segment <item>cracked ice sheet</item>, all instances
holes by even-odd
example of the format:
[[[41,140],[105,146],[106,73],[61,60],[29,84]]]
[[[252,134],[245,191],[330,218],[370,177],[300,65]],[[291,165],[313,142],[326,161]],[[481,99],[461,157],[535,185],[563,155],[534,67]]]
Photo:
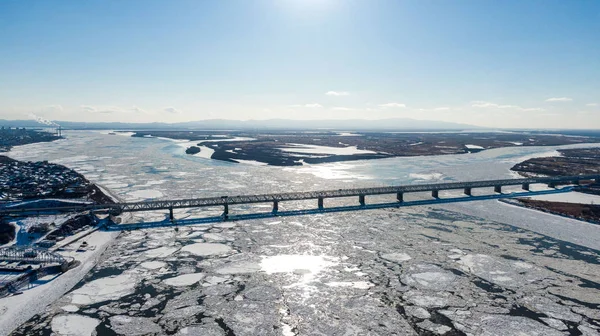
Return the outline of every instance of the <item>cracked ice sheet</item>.
[[[541,269],[519,261],[513,261],[482,254],[476,255],[467,255],[460,258],[459,263],[465,271],[472,273],[490,282],[500,286],[513,288],[523,286],[542,279],[549,274]]]

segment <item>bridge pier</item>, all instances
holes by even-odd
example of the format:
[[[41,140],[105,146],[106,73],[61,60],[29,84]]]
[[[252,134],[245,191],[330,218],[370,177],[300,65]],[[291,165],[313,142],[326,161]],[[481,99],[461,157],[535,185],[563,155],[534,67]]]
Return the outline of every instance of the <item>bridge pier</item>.
[[[464,189],[464,194],[470,196],[472,196],[472,188],[468,187],[467,187],[465,188]]]
[[[174,220],[173,207],[169,207],[169,218],[172,223]]]
[[[359,195],[359,202],[361,206],[365,206],[365,195]]]
[[[530,190],[530,184],[528,183],[523,183],[522,185],[522,189],[528,191]]]
[[[322,196],[319,196],[318,199],[318,206],[319,210],[322,210],[324,207],[324,200]]]
[[[278,212],[278,201],[273,201],[273,204],[272,213],[275,214]]]
[[[502,193],[502,186],[494,186],[494,192],[497,193]]]
[[[398,202],[401,202],[405,201],[403,199],[403,194],[402,192],[398,192],[396,196]]]
[[[228,204],[224,204],[224,210],[222,215],[225,220],[228,218],[229,211]]]
[[[439,190],[432,190],[432,194],[431,192],[432,197],[437,199],[438,197],[439,199]]]

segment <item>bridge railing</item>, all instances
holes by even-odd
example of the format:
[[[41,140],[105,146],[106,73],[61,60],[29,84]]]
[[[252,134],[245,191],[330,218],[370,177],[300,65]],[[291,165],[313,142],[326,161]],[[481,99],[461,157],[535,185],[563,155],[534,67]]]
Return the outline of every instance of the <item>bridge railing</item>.
[[[15,262],[23,262],[33,264],[51,264],[53,263],[62,264],[67,260],[58,253],[54,253],[46,250],[28,247],[13,247],[0,248],[0,261]]]
[[[563,183],[574,183],[587,180],[600,181],[600,175],[578,175],[574,176],[541,177],[537,178],[509,179],[463,182],[452,182],[429,184],[419,184],[383,187],[343,189],[319,191],[297,192],[269,194],[247,195],[171,200],[162,200],[108,204],[73,206],[49,208],[29,209],[9,208],[7,207],[0,209],[0,214],[10,214],[32,212],[56,211],[71,212],[77,211],[110,212],[114,213],[157,210],[194,207],[223,206],[241,204],[319,199],[330,198],[359,196],[363,198],[368,195],[399,194],[417,192],[446,190],[491,187],[499,188],[503,186],[520,185],[527,186],[531,184],[546,184],[553,185]]]
[[[431,184],[421,184],[385,187],[344,189],[320,191],[267,194],[187,199],[167,201],[156,201],[125,203],[120,204],[120,209],[125,212],[132,211],[142,211],[154,209],[161,209],[191,207],[232,205],[240,204],[302,200],[322,198],[348,197],[366,195],[375,195],[426,191],[489,187],[531,184],[548,184],[565,182],[570,183],[579,181],[600,179],[600,175],[581,175],[577,176],[569,176],[534,178],[496,180],[465,182],[455,182]]]

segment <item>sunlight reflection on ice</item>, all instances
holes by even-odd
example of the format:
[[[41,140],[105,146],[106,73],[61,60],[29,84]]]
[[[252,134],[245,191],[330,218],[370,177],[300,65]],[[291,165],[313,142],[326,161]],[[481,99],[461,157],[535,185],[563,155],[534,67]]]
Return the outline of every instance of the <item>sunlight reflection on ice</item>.
[[[318,274],[326,269],[338,264],[338,258],[325,256],[297,255],[278,255],[274,256],[264,257],[263,258],[260,264],[262,270],[268,274],[279,273],[292,273],[302,275],[302,278],[300,282],[288,286],[288,288],[305,285],[315,280],[315,279]]]

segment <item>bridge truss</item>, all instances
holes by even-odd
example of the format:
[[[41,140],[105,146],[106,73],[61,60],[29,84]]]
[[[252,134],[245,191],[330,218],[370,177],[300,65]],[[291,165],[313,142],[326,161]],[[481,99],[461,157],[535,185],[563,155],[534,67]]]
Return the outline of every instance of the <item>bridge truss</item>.
[[[30,247],[16,247],[12,246],[0,249],[0,261],[13,262],[21,262],[31,264],[57,264],[61,265],[66,262],[65,258],[59,254],[47,250]]]
[[[578,175],[576,176],[566,176],[531,178],[493,180],[428,184],[419,184],[383,187],[344,189],[317,191],[232,196],[170,200],[164,200],[91,205],[79,205],[45,208],[30,208],[8,207],[0,208],[0,215],[33,215],[51,212],[75,212],[88,211],[94,213],[108,213],[116,215],[126,212],[169,210],[171,219],[173,219],[173,209],[222,206],[224,210],[224,215],[228,214],[229,205],[273,202],[273,212],[277,213],[279,202],[318,199],[318,209],[324,209],[323,200],[327,198],[352,197],[359,196],[359,203],[364,206],[366,196],[373,195],[396,194],[398,202],[403,202],[404,193],[423,192],[431,192],[432,197],[438,199],[438,191],[463,189],[465,194],[471,196],[471,189],[493,187],[496,193],[501,193],[504,186],[513,186],[520,185],[524,190],[528,190],[531,184],[545,184],[552,188],[562,184],[579,184],[586,181],[591,181],[597,183],[600,179],[600,175]]]

